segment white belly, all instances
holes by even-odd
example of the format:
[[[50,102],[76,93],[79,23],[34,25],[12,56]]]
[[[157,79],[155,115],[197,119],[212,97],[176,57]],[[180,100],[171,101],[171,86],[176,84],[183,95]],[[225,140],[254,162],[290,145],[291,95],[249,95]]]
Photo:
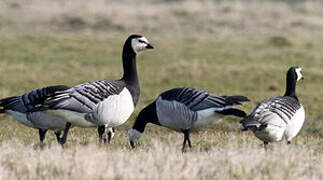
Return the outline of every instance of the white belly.
[[[72,125],[80,127],[85,127],[83,128],[89,127],[93,127],[97,126],[97,125],[85,119],[85,117],[86,113],[81,113],[67,110],[63,110],[59,109],[61,110],[48,110],[44,111],[44,112],[54,116],[63,120],[66,122],[70,122]]]
[[[125,88],[117,95],[112,95],[99,104],[93,113],[97,113],[92,116],[97,119],[98,125],[106,125],[109,127],[113,127],[118,126],[126,122],[133,112],[134,110],[134,105],[132,97],[130,93],[127,88]]]
[[[18,111],[7,110],[6,112],[13,116],[18,122],[26,126],[33,128],[35,128],[31,122],[27,119],[27,115],[25,113],[17,112]]]
[[[280,141],[284,135],[285,129],[286,131],[287,123],[282,118],[275,113],[270,112],[268,111],[269,112],[263,113],[263,117],[261,120],[261,121],[263,124],[267,124],[267,127],[264,129],[260,131],[255,131],[254,133],[256,137],[263,141],[268,142],[273,142]]]
[[[280,141],[282,138],[284,134],[285,129],[286,129],[285,127],[281,127],[272,125],[269,124],[266,128],[261,131],[257,131],[254,133],[256,137],[263,141],[270,142]]]
[[[289,141],[297,135],[301,129],[303,125],[305,118],[305,112],[303,106],[301,106],[301,107],[295,114],[291,119],[287,126],[285,133],[286,140]]]

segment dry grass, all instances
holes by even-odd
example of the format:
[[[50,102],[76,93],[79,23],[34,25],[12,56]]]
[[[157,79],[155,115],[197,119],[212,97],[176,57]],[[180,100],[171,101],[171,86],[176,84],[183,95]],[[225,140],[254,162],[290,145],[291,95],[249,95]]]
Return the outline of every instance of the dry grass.
[[[138,32],[165,33],[172,33],[194,32],[215,33],[221,38],[225,38],[235,33],[243,34],[247,33],[276,34],[277,31],[285,31],[284,35],[290,34],[290,32],[303,32],[309,29],[314,32],[323,27],[323,23],[321,18],[323,14],[321,2],[305,1],[297,3],[286,4],[281,2],[273,3],[269,1],[241,1],[216,3],[211,1],[199,1],[195,0],[178,2],[165,3],[151,0],[134,3],[130,1],[122,1],[120,2],[100,0],[90,1],[82,0],[60,1],[24,0],[22,1],[1,1],[0,6],[1,24],[0,28],[4,31],[43,31],[48,32],[64,30],[76,30],[114,32],[127,32],[135,30]]]
[[[179,150],[179,146],[161,143],[157,141],[153,141],[148,149],[138,149],[134,151],[130,151],[125,147],[117,149],[102,148],[98,148],[96,144],[91,143],[85,146],[80,145],[76,145],[67,149],[63,149],[57,145],[53,145],[49,148],[42,150],[35,150],[29,145],[25,146],[15,140],[11,141],[2,142],[0,147],[1,151],[0,158],[0,179],[269,179],[284,180],[289,179],[293,180],[300,179],[323,179],[323,174],[321,170],[323,159],[323,154],[310,146],[298,145],[287,146],[284,144],[277,144],[270,150],[266,153],[262,148],[254,144],[245,136],[227,135],[232,143],[218,147],[214,146],[207,149],[200,147],[194,148],[193,151],[183,154]]]

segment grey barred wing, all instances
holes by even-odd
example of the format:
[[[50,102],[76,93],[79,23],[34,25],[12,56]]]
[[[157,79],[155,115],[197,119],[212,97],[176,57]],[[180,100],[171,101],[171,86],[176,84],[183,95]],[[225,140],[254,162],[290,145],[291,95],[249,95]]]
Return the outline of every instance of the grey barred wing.
[[[186,105],[190,110],[196,111],[205,109],[213,107],[219,108],[223,108],[229,104],[226,100],[226,97],[213,94],[200,90],[189,88],[175,88],[170,90],[169,90],[161,94],[162,99],[170,101],[176,101]]]
[[[46,99],[47,98],[54,94],[55,92],[62,91],[69,89],[69,87],[60,85],[58,86],[50,86],[37,89],[21,95],[5,98],[0,100],[0,107],[1,107],[6,110],[10,110],[17,111],[19,112],[24,113],[33,109],[41,104],[43,104]]]
[[[277,96],[279,97],[275,97],[267,99],[259,103],[250,116],[253,120],[257,121],[260,123],[268,123],[264,121],[270,118],[266,118],[266,117],[271,116],[277,116],[281,119],[287,124],[295,114],[297,110],[301,107],[301,105],[298,100],[294,97],[284,96]]]
[[[51,97],[46,100],[45,105],[49,109],[62,109],[74,111],[82,113],[88,113],[93,111],[97,105],[97,104],[101,102],[105,99],[112,95],[119,94],[125,86],[124,82],[120,81],[106,81],[101,80],[95,81],[85,83],[74,87],[65,91],[56,92],[55,95]]]

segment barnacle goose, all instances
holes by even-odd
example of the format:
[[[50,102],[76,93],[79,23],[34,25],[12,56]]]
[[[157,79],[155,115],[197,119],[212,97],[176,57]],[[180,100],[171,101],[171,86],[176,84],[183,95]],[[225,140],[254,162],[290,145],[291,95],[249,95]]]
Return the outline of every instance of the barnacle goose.
[[[287,144],[290,144],[291,139],[296,136],[299,132],[303,124],[305,118],[305,114],[304,109],[302,105],[299,101],[295,91],[297,81],[304,79],[301,73],[301,67],[292,67],[287,71],[286,84],[286,91],[284,96],[279,96],[266,99],[259,103],[256,107],[251,114],[241,121],[241,123],[244,128],[243,130],[250,130],[254,133],[256,137],[263,141],[265,150],[267,150],[267,146],[269,142],[281,141],[283,137],[287,140]]]
[[[224,115],[232,115],[240,117],[245,117],[246,113],[241,110],[233,108],[234,105],[239,105],[245,101],[249,101],[248,97],[240,96],[222,96],[191,88],[175,88],[170,90],[166,91],[159,95],[157,99],[152,103],[144,108],[139,114],[132,128],[129,132],[129,137],[130,145],[134,148],[135,143],[137,142],[144,131],[147,123],[152,123],[157,125],[166,127],[175,131],[184,133],[184,140],[182,148],[183,153],[185,150],[186,143],[187,141],[189,146],[191,149],[190,133],[201,129],[213,127]]]
[[[32,91],[21,95],[0,99],[0,113],[7,113],[13,116],[16,120],[22,124],[32,128],[38,129],[39,131],[40,144],[42,147],[45,137],[47,130],[53,130],[59,143],[62,141],[61,132],[65,127],[66,122],[59,118],[43,112],[33,112],[29,113],[28,111],[38,104],[42,102],[46,97],[50,96],[53,92],[57,91],[66,90],[70,88],[66,86],[48,86],[50,87],[40,88]]]
[[[33,109],[33,111],[44,111],[62,119],[67,122],[68,122],[65,130],[64,135],[68,133],[68,129],[72,125],[80,127],[98,127],[99,143],[101,144],[104,132],[106,127],[111,128],[121,125],[128,119],[134,110],[139,98],[140,92],[139,82],[137,73],[136,62],[136,54],[147,49],[153,49],[153,47],[146,38],[140,35],[130,35],[124,43],[122,55],[124,75],[120,80],[111,80],[113,81],[100,80],[83,83],[67,90],[57,91],[50,96],[46,98],[44,102],[38,105],[38,107]]]

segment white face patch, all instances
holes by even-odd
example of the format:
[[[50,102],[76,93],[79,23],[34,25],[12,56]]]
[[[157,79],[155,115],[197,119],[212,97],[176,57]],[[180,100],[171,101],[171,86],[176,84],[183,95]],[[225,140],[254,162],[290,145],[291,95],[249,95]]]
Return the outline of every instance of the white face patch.
[[[132,47],[135,52],[137,53],[141,51],[145,50],[149,43],[148,40],[144,37],[140,37],[142,38],[138,38],[132,39],[131,44]]]
[[[140,138],[142,133],[141,133],[137,130],[132,128],[129,132],[129,141],[134,142],[134,143],[138,141]]]
[[[302,77],[301,70],[303,69],[300,68],[298,68],[294,71],[296,71],[297,77],[297,81],[301,80],[303,76]]]

